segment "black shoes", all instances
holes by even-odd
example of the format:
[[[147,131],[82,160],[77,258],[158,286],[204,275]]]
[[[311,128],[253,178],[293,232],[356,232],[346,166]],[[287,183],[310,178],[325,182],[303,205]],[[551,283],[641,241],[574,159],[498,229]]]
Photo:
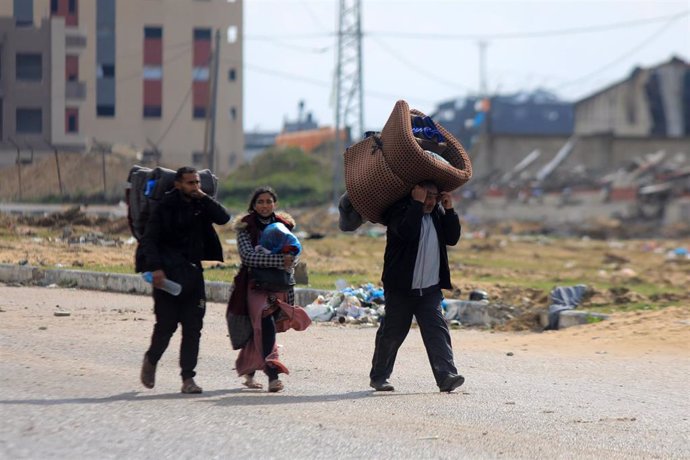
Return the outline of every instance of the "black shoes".
[[[156,365],[150,363],[146,354],[145,354],[142,365],[140,377],[141,381],[145,388],[152,389],[155,385]]]
[[[439,387],[441,392],[451,392],[462,385],[465,380],[463,376],[452,374],[445,378],[443,382]]]
[[[374,391],[394,391],[394,386],[387,381],[388,380],[379,381],[375,381],[371,380],[370,382],[370,386],[376,390]]]

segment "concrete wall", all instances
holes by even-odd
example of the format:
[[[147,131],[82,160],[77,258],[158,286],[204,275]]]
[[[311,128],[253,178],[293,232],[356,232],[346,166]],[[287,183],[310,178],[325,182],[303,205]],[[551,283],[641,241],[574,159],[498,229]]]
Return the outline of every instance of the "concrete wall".
[[[597,95],[578,102],[575,107],[575,133],[583,135],[592,135],[606,133],[614,133],[619,136],[645,136],[649,134],[652,124],[648,101],[644,89],[649,77],[649,69],[639,71],[629,79],[611,87]]]

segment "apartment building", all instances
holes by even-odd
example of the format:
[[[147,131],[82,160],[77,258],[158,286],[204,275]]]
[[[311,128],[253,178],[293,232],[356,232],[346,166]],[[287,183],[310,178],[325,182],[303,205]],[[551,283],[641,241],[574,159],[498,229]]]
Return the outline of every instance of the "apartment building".
[[[98,145],[125,144],[138,151],[158,152],[162,165],[174,168],[182,165],[211,166],[218,174],[226,174],[243,161],[242,98],[242,0],[1,0],[0,5],[0,164],[13,162],[18,149],[48,149],[48,145],[62,149],[83,150]],[[214,156],[205,155],[210,150],[212,80],[216,70],[214,59],[217,40],[218,50]]]

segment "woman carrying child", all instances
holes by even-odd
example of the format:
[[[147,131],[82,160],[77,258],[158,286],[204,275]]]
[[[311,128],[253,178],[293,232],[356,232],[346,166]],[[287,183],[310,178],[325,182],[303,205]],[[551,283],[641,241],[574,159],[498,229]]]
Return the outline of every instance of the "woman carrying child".
[[[279,223],[291,230],[296,223],[288,213],[276,213],[277,194],[270,186],[258,187],[253,193],[248,206],[248,214],[238,219],[235,224],[238,250],[241,261],[241,267],[236,277],[228,308],[230,312],[246,311],[251,321],[253,335],[241,349],[236,361],[237,374],[246,378],[243,384],[249,388],[258,389],[264,387],[255,378],[255,372],[261,369],[268,377],[268,392],[278,392],[284,389],[284,384],[279,378],[280,373],[288,373],[287,367],[279,361],[276,334],[290,328],[301,330],[307,327],[310,322],[308,316],[301,307],[294,307],[294,265],[296,261],[295,253],[272,253],[258,245],[262,234],[269,225]],[[258,286],[253,274],[258,269],[271,269],[284,270],[290,286],[280,292],[270,291]]]

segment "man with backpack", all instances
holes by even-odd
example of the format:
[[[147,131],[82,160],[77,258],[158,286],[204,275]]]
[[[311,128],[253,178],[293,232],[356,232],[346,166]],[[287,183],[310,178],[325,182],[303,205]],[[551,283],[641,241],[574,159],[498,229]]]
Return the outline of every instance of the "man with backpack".
[[[137,253],[136,268],[138,272],[152,272],[154,308],[156,320],[149,349],[144,356],[141,372],[141,382],[147,388],[154,388],[156,367],[179,323],[182,327],[182,339],[179,359],[183,384],[181,393],[201,393],[202,389],[194,381],[206,300],[201,260],[223,261],[223,250],[213,224],[222,225],[230,221],[230,215],[222,205],[202,191],[199,173],[193,167],[182,167],[175,173],[174,188],[167,193],[150,214]],[[160,289],[167,278],[182,285],[182,291],[176,296]]]

